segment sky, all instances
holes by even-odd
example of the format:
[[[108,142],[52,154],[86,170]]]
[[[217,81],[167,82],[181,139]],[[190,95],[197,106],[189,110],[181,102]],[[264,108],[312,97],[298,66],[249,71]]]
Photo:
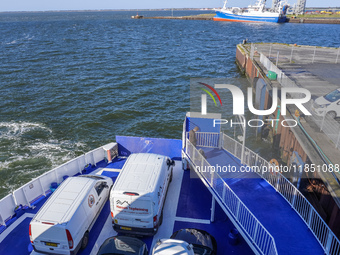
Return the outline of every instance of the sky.
[[[36,11],[59,10],[88,10],[111,9],[145,9],[168,8],[215,8],[223,6],[223,0],[144,0],[127,0],[123,1],[119,0],[59,0],[55,1],[49,0],[16,0],[12,1],[1,0],[0,5],[0,12],[5,11]],[[340,0],[307,0],[307,7],[331,7],[340,6]],[[254,0],[229,0],[228,6],[244,7],[256,1]],[[298,0],[288,0],[289,4],[294,4]],[[272,0],[267,0],[267,7],[271,6]]]

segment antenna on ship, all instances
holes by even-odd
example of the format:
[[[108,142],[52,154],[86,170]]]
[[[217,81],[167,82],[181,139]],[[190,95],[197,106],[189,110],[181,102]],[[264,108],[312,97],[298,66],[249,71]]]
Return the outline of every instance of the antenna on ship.
[[[226,5],[228,1],[229,0],[225,0],[223,7],[223,9],[226,9]]]

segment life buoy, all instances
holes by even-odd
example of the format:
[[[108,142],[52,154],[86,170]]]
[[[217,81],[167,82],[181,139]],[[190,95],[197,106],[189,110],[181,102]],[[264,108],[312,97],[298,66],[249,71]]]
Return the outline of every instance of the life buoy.
[[[270,167],[269,165],[269,170],[272,175],[276,175],[278,172],[274,169],[277,168],[278,170],[279,166],[279,162],[274,158],[269,161]]]

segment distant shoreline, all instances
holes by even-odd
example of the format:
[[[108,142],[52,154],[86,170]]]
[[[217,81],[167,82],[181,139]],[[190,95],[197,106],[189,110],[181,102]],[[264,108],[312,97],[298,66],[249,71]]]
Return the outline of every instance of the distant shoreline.
[[[93,10],[57,10],[37,11],[4,11],[0,12],[0,14],[7,13],[51,13],[70,12],[109,12],[128,11],[136,12],[139,11],[139,12],[146,11],[193,11],[213,11],[213,8],[209,8],[204,9],[200,8],[176,8],[172,9],[166,8],[168,9],[113,9]]]
[[[107,9],[79,10],[56,10],[36,11],[0,11],[0,14],[7,13],[5,14],[12,13],[51,13],[70,12],[108,12],[129,11],[136,11],[134,12],[140,11],[138,12],[147,11],[198,11],[214,11],[214,8],[157,8],[159,9]],[[340,7],[307,7],[305,11],[316,10],[317,10],[338,9],[340,9]],[[221,8],[220,6],[216,7],[215,6],[216,9]]]

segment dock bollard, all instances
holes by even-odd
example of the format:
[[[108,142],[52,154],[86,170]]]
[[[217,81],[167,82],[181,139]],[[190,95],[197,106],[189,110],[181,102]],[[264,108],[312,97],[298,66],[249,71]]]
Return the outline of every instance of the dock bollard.
[[[239,242],[239,233],[237,229],[236,228],[232,228],[229,233],[228,237],[229,241],[229,244],[233,245],[237,245]]]

